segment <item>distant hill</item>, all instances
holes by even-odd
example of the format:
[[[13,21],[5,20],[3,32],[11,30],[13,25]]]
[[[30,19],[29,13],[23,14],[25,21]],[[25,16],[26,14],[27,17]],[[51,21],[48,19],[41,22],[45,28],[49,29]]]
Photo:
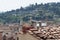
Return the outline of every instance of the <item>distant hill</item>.
[[[52,20],[56,22],[60,22],[60,3],[51,3],[41,4],[43,3],[39,4],[35,3],[35,4],[36,5],[32,4],[31,5],[24,8],[22,7],[19,9],[8,11],[0,14],[0,22],[3,23],[19,23],[21,19],[22,20],[26,22],[29,20],[30,20],[30,18],[31,16],[33,20],[47,20],[45,19],[49,20],[53,21]]]

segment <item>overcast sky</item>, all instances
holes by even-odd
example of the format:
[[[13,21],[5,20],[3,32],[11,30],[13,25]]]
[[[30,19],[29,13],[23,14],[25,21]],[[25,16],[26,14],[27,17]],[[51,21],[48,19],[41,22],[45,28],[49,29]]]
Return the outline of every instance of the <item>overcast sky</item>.
[[[37,4],[43,3],[56,2],[60,2],[60,0],[0,0],[0,12],[5,11],[11,11],[9,10],[20,8],[21,6],[25,7],[29,5],[30,4],[39,3]]]

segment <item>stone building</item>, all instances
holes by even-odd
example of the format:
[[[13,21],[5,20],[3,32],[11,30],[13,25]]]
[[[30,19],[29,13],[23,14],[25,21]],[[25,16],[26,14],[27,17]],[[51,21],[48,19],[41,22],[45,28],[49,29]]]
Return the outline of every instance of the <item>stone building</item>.
[[[50,25],[53,24],[53,21],[41,21],[43,20],[39,21],[33,20],[31,22],[34,27],[45,27]]]

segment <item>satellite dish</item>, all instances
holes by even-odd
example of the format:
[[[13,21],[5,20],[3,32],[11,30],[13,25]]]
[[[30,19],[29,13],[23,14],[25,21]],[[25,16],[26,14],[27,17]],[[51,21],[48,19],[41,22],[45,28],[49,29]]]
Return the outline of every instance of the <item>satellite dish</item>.
[[[36,26],[39,27],[39,23],[37,23]]]

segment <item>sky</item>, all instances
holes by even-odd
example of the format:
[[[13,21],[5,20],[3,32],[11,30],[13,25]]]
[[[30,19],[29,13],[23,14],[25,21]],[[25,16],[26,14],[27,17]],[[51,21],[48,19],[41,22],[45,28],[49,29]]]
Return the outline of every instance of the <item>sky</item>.
[[[0,0],[0,12],[11,11],[9,10],[14,10],[21,7],[21,6],[24,7],[29,6],[31,4],[35,4],[36,3],[40,4],[41,3],[45,3],[56,2],[60,2],[60,0]]]

